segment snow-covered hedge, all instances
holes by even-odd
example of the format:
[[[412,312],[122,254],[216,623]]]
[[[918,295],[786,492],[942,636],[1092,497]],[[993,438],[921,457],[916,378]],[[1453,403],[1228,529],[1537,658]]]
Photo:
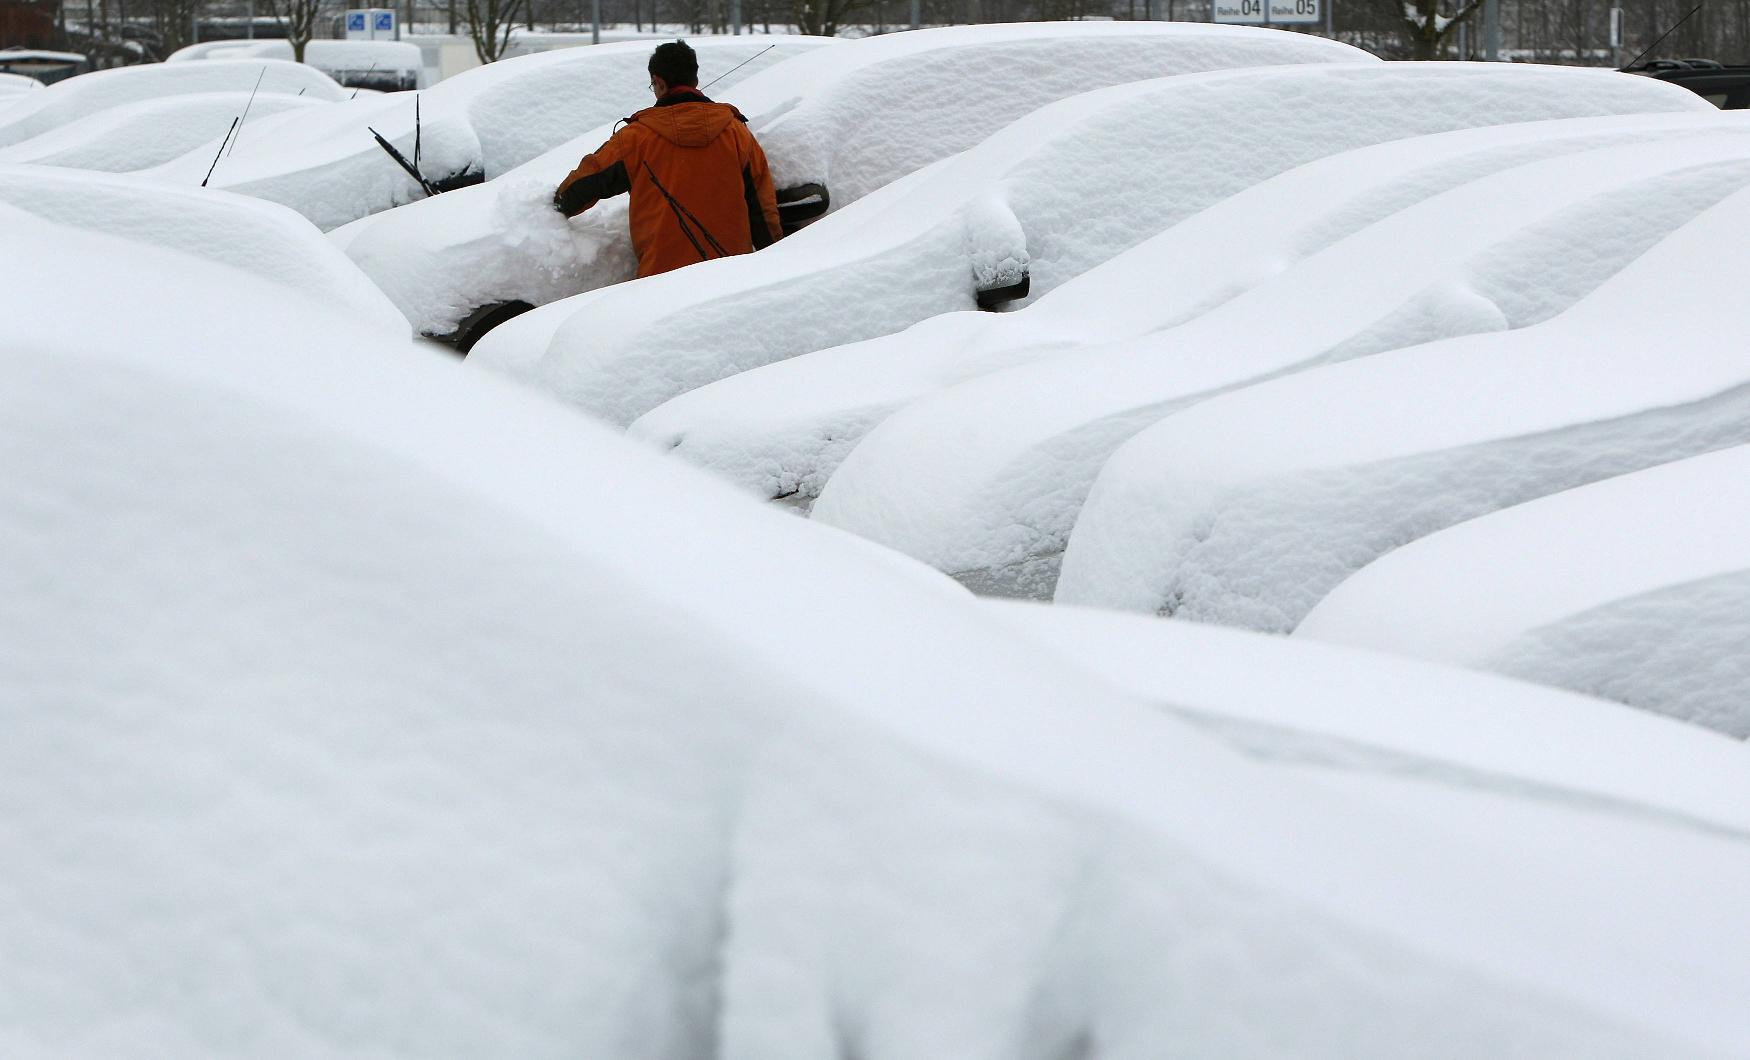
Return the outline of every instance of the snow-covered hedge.
[[[112,172],[147,169],[181,156],[210,141],[207,163],[213,164],[220,135],[247,112],[251,123],[284,111],[324,107],[332,105],[316,99],[282,93],[258,94],[253,98],[247,91],[186,94],[148,99],[107,108],[53,128],[41,134],[0,149],[0,162],[24,162]]]
[[[422,198],[425,193],[375,142],[373,128],[411,160],[418,140],[420,170],[433,182],[472,173],[494,178],[559,144],[649,103],[647,64],[652,44],[641,41],[559,50],[514,58],[474,68],[418,93],[418,115],[412,93],[360,97],[341,107],[251,122],[211,177],[211,185],[290,206],[325,230]],[[704,80],[730,72],[722,84],[729,85],[789,56],[824,46],[818,37],[743,37],[703,38],[696,42]],[[150,172],[166,182],[199,184],[221,139],[216,133],[209,142]],[[215,61],[176,64],[178,69],[196,69]]]
[[[1478,666],[1615,699],[1743,737],[1750,736],[1750,483],[1750,447],[1738,446],[1568,490],[1459,524],[1386,554],[1339,585],[1297,626],[1296,635]]]
[[[11,145],[108,108],[171,95],[223,92],[252,92],[259,84],[259,93],[298,95],[323,102],[346,98],[347,91],[321,72],[307,65],[276,60],[214,61],[202,63],[148,64],[94,72],[62,80],[0,112],[0,147]],[[213,147],[217,148],[220,130],[212,134]]]
[[[1669,233],[1730,194],[1750,186],[1750,124],[1727,121],[1712,131],[1595,148],[1503,170],[1424,200],[1322,249],[1266,282],[1172,329],[1102,344],[987,375],[915,402],[877,427],[843,462],[814,509],[815,517],[880,541],[957,575],[980,591],[1050,598],[1061,554],[1084,498],[1110,453],[1139,431],[1201,400],[1283,374],[1453,336],[1528,327],[1565,310]],[[1600,233],[1598,216],[1618,219]]]
[[[546,307],[486,338],[473,356],[543,386],[598,416],[624,425],[676,395],[751,368],[834,345],[894,332],[932,315],[974,307],[975,291],[1029,274],[1034,299],[1203,209],[1270,176],[1339,151],[1430,132],[1558,117],[1653,111],[1698,111],[1707,104],[1675,86],[1606,71],[1473,64],[1309,64],[1170,77],[1091,92],[1041,108],[972,149],[873,195],[760,254],[710,262]]]
[[[1362,653],[1232,634],[1184,640],[1140,617],[1093,616],[1105,633],[1031,632],[916,563],[755,503],[532,395],[349,323],[238,267],[43,219],[0,202],[0,223],[26,254],[0,256],[0,284],[27,308],[0,336],[0,450],[9,456],[0,484],[0,865],[0,1050],[11,1056],[425,1054],[616,1057],[1153,1057],[1170,1048],[1197,1055],[1724,1056],[1750,1037],[1750,950],[1723,942],[1750,935],[1750,855],[1739,749],[1681,725],[1501,679],[1394,661],[1369,681]],[[1148,640],[1160,669],[1114,680],[1097,653]],[[1430,696],[1451,740],[1396,724],[1409,692]],[[1191,675],[1228,668],[1257,680],[1160,684],[1179,654]],[[1346,679],[1267,686],[1268,675],[1322,670]],[[187,321],[251,320],[248,336]],[[79,313],[90,289],[107,292],[104,314]],[[1669,780],[1623,767],[1642,754]]]
[[[1328,366],[1228,394],[1167,418],[1124,444],[1106,463],[1081,511],[1064,558],[1056,597],[1287,632],[1343,578],[1393,548],[1469,518],[1596,480],[1750,440],[1750,365],[1731,338],[1750,324],[1750,304],[1739,296],[1739,275],[1750,267],[1750,250],[1735,236],[1750,220],[1750,191],[1741,191],[1698,216],[1569,309],[1551,319],[1512,332],[1466,336]]]
[[[1185,72],[1297,62],[1366,60],[1365,53],[1318,38],[1243,28],[1141,23],[1055,23],[976,26],[893,34],[858,40],[788,60],[781,67],[734,85],[727,79],[708,92],[741,108],[768,155],[779,189],[823,182],[835,211],[930,163],[972,147],[1003,125],[1045,104],[1093,88]],[[580,158],[607,138],[612,126],[603,125],[481,189],[468,189],[361,223],[336,236],[425,333],[443,334],[476,305],[511,299],[540,304],[632,278],[636,271],[625,220],[626,199],[610,200],[568,224],[551,209],[551,191]]]
[[[1739,126],[1716,112],[1563,119],[1411,137],[1338,154],[1282,173],[1230,197],[1087,272],[1014,313],[960,312],[931,317],[900,333],[817,351],[732,376],[677,397],[636,421],[630,431],[733,480],[761,497],[778,498],[806,512],[847,453],[886,416],[922,396],[1000,369],[1160,331],[1182,323],[1280,274],[1312,253],[1401,209],[1491,173],[1550,157],[1620,143],[1656,143]],[[1442,221],[1433,242],[1443,242],[1451,225]]]

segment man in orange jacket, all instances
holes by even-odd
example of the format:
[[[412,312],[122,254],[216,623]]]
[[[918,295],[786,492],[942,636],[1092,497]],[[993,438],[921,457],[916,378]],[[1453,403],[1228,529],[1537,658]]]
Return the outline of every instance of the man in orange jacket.
[[[697,56],[687,44],[677,41],[657,46],[648,64],[655,106],[640,111],[565,178],[554,195],[555,206],[569,218],[587,210],[600,199],[629,192],[631,237],[642,277],[666,272],[703,260],[750,252],[767,246],[781,236],[774,188],[763,152],[736,107],[711,101],[697,90]]]

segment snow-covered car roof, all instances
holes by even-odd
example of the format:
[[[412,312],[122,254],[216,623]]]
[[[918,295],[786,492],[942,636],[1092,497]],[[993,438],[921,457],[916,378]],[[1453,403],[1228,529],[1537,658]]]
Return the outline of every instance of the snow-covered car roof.
[[[1308,36],[1243,28],[1157,23],[1057,23],[961,27],[860,39],[788,60],[781,67],[708,92],[739,107],[763,145],[779,189],[823,183],[834,211],[911,172],[973,146],[1007,123],[1046,104],[1092,88],[1211,69],[1307,62],[1352,62],[1372,59],[1358,50]],[[568,226],[551,208],[551,192],[584,154],[595,149],[612,131],[607,125],[564,143],[503,178],[363,222],[335,236],[426,334],[447,334],[475,307],[508,299],[538,304],[630,279],[636,272],[622,200],[604,202]],[[992,74],[1001,74],[1001,91],[992,90]]]
[[[324,74],[308,65],[274,60],[216,61],[202,63],[146,64],[87,73],[61,81],[0,112],[0,146],[11,145],[110,107],[178,94],[232,92],[282,93],[329,101],[345,98],[345,90]],[[219,134],[211,136],[216,148]]]
[[[337,109],[282,116],[251,124],[212,176],[210,185],[288,205],[325,230],[422,198],[425,191],[374,141],[373,129],[419,166],[426,179],[437,184],[495,177],[583,131],[620,118],[647,103],[650,42],[636,41],[520,56],[471,69],[419,92],[360,97]],[[704,79],[721,76],[728,85],[794,55],[828,45],[822,38],[704,37],[695,42]],[[220,143],[217,137],[147,174],[152,178],[175,183],[199,183]]]
[[[409,333],[404,317],[305,220],[283,207],[213,190],[166,188],[123,176],[36,165],[0,165],[0,202],[68,231],[100,232],[129,243],[155,247],[210,261],[251,275],[323,306],[328,314],[342,315],[401,337]],[[247,321],[189,321],[193,329],[239,324],[247,329]],[[81,315],[73,312],[66,322],[75,333],[81,325]],[[165,305],[162,312],[178,313],[176,305]]]
[[[1295,371],[1455,336],[1528,327],[1569,308],[1661,239],[1727,196],[1750,187],[1750,123],[1689,124],[1679,135],[1641,138],[1505,168],[1400,210],[1320,250],[1252,289],[1171,329],[1036,359],[959,384],[905,407],[875,429],[850,453],[821,493],[814,515],[955,573],[977,589],[1050,598],[1055,566],[1089,489],[1111,453],[1136,433],[1200,401]],[[1620,219],[1604,234],[1596,228],[1601,214]]]
[[[337,316],[236,265],[0,207],[0,223],[27,253],[0,257],[0,274],[26,310],[1,338],[0,449],[17,456],[0,482],[0,693],[0,862],[8,866],[0,1036],[25,1055],[411,1053],[780,1055],[788,1046],[880,1056],[1009,1055],[1021,1041],[1064,1056],[1092,1041],[1201,1054],[1726,1055],[1750,1034],[1740,986],[1750,973],[1750,908],[1740,749],[1673,722],[1485,676],[1332,648],[1225,632],[1189,639],[1139,616],[1095,616],[1102,629],[1027,628],[913,561],[762,506],[544,399]],[[1100,653],[1147,641],[1157,655],[1118,679]],[[1431,695],[1425,714],[1452,742],[1400,723],[1408,691]],[[1619,773],[1638,753],[1671,778]],[[1169,683],[1179,653],[1196,681]],[[1342,683],[1269,679],[1326,672]]]
[[[958,312],[931,317],[902,332],[814,352],[728,377],[670,400],[632,424],[632,433],[729,478],[755,493],[806,511],[847,454],[885,417],[926,395],[995,371],[1162,331],[1180,324],[1282,274],[1313,253],[1398,211],[1488,174],[1546,158],[1618,143],[1666,141],[1734,127],[1716,115],[1697,113],[1567,119],[1464,130],[1403,139],[1345,152],[1286,171],[1230,197],[1089,271],[1014,313]]]
[[[24,93],[28,91],[41,89],[45,87],[42,83],[34,78],[23,75],[0,72],[0,97],[7,97]]]
[[[307,97],[275,92],[252,95],[245,91],[184,94],[143,100],[107,108],[57,126],[41,134],[0,149],[0,162],[23,162],[115,172],[146,169],[182,155],[220,134],[246,113],[255,121],[283,111],[332,105]]]
[[[1466,521],[1392,551],[1350,576],[1314,607],[1296,629],[1296,637],[1371,646],[1407,655],[1472,665],[1627,702],[1741,737],[1750,736],[1750,631],[1744,601],[1750,573],[1750,446],[1736,446],[1571,489]]]
[[[1750,440],[1749,368],[1731,343],[1670,343],[1673,321],[1701,335],[1731,335],[1744,328],[1745,302],[1734,295],[1742,249],[1731,234],[1750,220],[1750,190],[1741,190],[1698,215],[1566,311],[1520,330],[1468,335],[1318,368],[1230,393],[1171,416],[1124,443],[1103,466],[1071,535],[1056,593],[1059,600],[1174,613],[1286,632],[1346,576],[1392,549],[1466,519],[1595,480]]]
[[[1089,92],[1039,109],[975,147],[897,183],[757,254],[716,260],[543,307],[489,334],[470,358],[515,373],[614,423],[627,424],[676,395],[750,368],[831,346],[895,332],[935,314],[975,308],[979,291],[1027,277],[1034,299],[1214,203],[1296,166],[1348,149],[1432,132],[1550,118],[1653,111],[1718,114],[1692,94],[1655,82],[1607,71],[1491,64],[1378,63],[1275,66],[1168,77]]]

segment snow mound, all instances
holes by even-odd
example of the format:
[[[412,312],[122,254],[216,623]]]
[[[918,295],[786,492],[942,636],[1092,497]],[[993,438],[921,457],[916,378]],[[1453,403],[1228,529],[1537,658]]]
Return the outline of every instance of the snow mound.
[[[1744,328],[1746,307],[1733,288],[1747,253],[1730,235],[1750,220],[1750,192],[1739,192],[1701,214],[1562,314],[1519,331],[1465,336],[1333,365],[1228,394],[1171,416],[1128,441],[1105,464],[1083,508],[1065,554],[1056,598],[1287,632],[1343,578],[1388,551],[1465,519],[1603,478],[1750,441],[1750,365],[1733,344],[1719,340]]]
[[[849,454],[814,506],[814,517],[874,539],[955,574],[978,592],[1050,598],[1061,554],[1086,494],[1111,452],[1141,430],[1195,403],[1270,377],[1453,336],[1526,327],[1561,312],[1661,239],[1727,196],[1750,186],[1750,123],[1735,122],[1719,130],[1584,151],[1507,169],[1427,199],[1309,256],[1278,276],[1176,328],[1050,358],[978,378],[913,403],[877,427]],[[1596,221],[1601,214],[1624,219],[1601,237]]]
[[[321,101],[283,93],[257,94],[252,101],[249,92],[214,92],[169,96],[109,107],[0,150],[0,163],[31,163],[112,172],[124,172],[150,168],[178,157],[210,141],[216,154],[219,134],[247,112],[251,122],[282,112],[330,105]]]
[[[0,165],[0,203],[70,230],[101,232],[129,243],[164,248],[243,271],[318,303],[325,314],[338,312],[397,336],[409,334],[406,321],[342,254],[335,250],[304,219],[281,207],[206,189],[164,188],[125,177],[40,166]],[[186,321],[190,333],[212,328],[231,329],[236,342],[255,332],[256,323],[236,313],[220,311],[214,319]],[[64,325],[77,329],[90,314],[89,307],[69,310]],[[100,297],[106,313],[116,292],[101,290]],[[175,304],[165,304],[153,315],[184,312]],[[89,283],[79,283],[72,290],[94,291]]]
[[[326,230],[427,197],[423,189],[375,142],[373,129],[411,160],[418,153],[420,171],[433,183],[498,176],[559,143],[647,105],[649,42],[638,41],[523,56],[474,68],[416,94],[400,93],[360,96],[339,107],[251,123],[212,175],[211,185],[290,206]],[[788,56],[823,46],[819,38],[703,38],[696,43],[704,79],[736,69],[722,82],[728,85]],[[148,174],[171,183],[200,183],[220,142],[216,137]]]
[[[826,184],[835,211],[921,167],[969,148],[1006,123],[1050,102],[1096,87],[1213,68],[1312,61],[1358,61],[1369,57],[1355,49],[1303,36],[1242,28],[1153,24],[1054,23],[1041,25],[992,25],[899,33],[853,41],[786,60],[782,67],[733,85],[728,78],[709,93],[741,108],[769,157],[779,189],[815,182]],[[574,222],[576,245],[556,248],[554,257],[533,257],[519,243],[519,232],[546,227],[549,209],[489,184],[368,222],[345,236],[351,253],[426,334],[444,334],[473,307],[510,298],[541,304],[632,278],[636,273],[621,200],[605,202]],[[612,132],[606,125],[533,160],[511,176],[551,188]],[[1001,71],[1001,91],[967,91],[968,71]]]
[[[259,93],[297,95],[319,101],[333,101],[345,98],[346,90],[319,71],[307,65],[273,60],[215,61],[200,63],[155,63],[94,72],[63,80],[0,112],[0,147],[11,145],[111,107],[174,95],[223,92],[251,92],[259,85]]]
[[[1360,645],[1496,670],[1617,700],[1743,737],[1750,734],[1750,610],[1744,604],[1750,573],[1750,447],[1738,446],[1564,491],[1450,527],[1383,556],[1339,585],[1297,626],[1296,636]]]
[[[538,384],[610,422],[626,424],[672,397],[732,374],[822,348],[893,332],[937,313],[974,308],[979,272],[1008,261],[1027,263],[1034,299],[1223,198],[1286,170],[1349,148],[1455,128],[1627,111],[1695,111],[1706,104],[1682,89],[1615,72],[1478,64],[1315,64],[1175,76],[1091,92],[1041,108],[972,149],[878,193],[759,254],[712,261],[535,312],[566,315],[545,350],[512,350],[517,330],[486,338],[473,356]]]
[[[1511,166],[1606,145],[1684,138],[1705,130],[1742,127],[1722,115],[1662,114],[1555,120],[1412,137],[1343,153],[1300,166],[1246,189],[1077,277],[1015,313],[961,312],[929,318],[900,333],[809,353],[739,374],[676,397],[635,422],[629,431],[726,477],[762,497],[779,499],[806,512],[845,456],[887,415],[929,393],[994,371],[1102,343],[1136,337],[1177,325],[1279,274],[1311,253],[1404,207]]]
[[[1539,783],[1491,783],[1441,757],[1304,762],[1174,715],[1050,652],[937,575],[849,536],[770,511],[528,393],[312,315],[254,274],[0,209],[32,263],[0,262],[38,311],[0,338],[9,385],[0,389],[0,548],[0,800],[8,901],[0,904],[0,1040],[17,1057],[227,1054],[862,1057],[1151,1055],[1170,1044],[1199,1055],[1728,1056],[1750,1033],[1738,985],[1750,977],[1749,912],[1750,852],[1730,778],[1708,791],[1718,758],[1693,732],[1651,717],[1594,729],[1631,736],[1676,778],[1668,788],[1622,779],[1606,800],[1574,759],[1501,750],[1535,718],[1551,733],[1585,706],[1554,690],[1494,697],[1492,679],[1422,667],[1417,688],[1451,678],[1481,691],[1472,737]],[[165,301],[255,315],[259,342],[180,330]],[[1335,649],[1231,637],[1253,671]],[[115,291],[116,312],[66,326],[85,283]],[[1388,718],[1395,701],[1371,701],[1355,713]]]

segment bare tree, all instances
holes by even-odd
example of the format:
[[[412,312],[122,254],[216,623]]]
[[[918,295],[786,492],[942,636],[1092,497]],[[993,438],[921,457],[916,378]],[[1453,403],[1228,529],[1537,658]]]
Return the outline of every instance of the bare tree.
[[[204,6],[204,0],[151,0],[150,7],[163,52],[167,55],[193,42],[193,24]]]
[[[502,58],[508,46],[511,35],[528,0],[466,0],[464,13],[470,35],[481,63],[490,63]]]
[[[1418,60],[1433,60],[1441,56],[1448,38],[1480,5],[1481,0],[1456,0],[1456,6],[1449,5],[1449,11],[1442,13],[1442,0],[1380,0],[1381,4],[1395,15],[1399,31],[1409,41],[1410,58]]]
[[[295,61],[304,62],[306,46],[313,37],[318,20],[326,6],[328,0],[266,0],[268,11],[285,29],[286,38],[292,47]]]

